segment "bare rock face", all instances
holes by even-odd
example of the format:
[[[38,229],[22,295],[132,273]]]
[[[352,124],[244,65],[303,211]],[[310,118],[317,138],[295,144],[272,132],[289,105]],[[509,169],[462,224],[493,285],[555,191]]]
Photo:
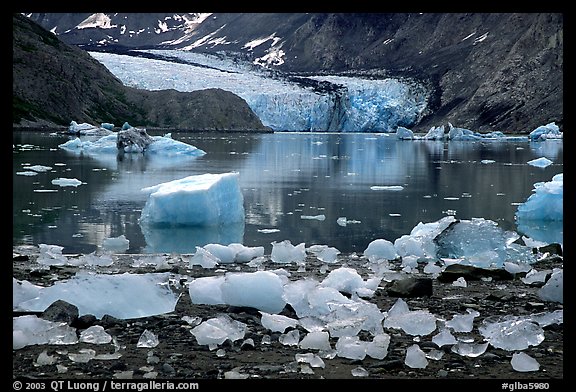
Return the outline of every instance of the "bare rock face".
[[[129,122],[147,127],[180,128],[195,130],[221,130],[268,131],[244,100],[232,93],[217,91],[198,91],[190,93],[180,93],[172,90],[164,91],[147,91],[127,87],[100,63],[83,50],[65,43],[56,36],[21,14],[13,14],[13,125],[67,126],[72,119],[93,124]]]

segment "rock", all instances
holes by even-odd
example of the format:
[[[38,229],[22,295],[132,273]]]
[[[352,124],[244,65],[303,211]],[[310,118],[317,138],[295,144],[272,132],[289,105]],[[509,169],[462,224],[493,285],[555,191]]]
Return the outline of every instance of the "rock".
[[[430,278],[420,278],[410,277],[405,279],[394,281],[392,285],[387,290],[388,295],[395,297],[414,297],[431,296],[433,292],[432,279]]]
[[[78,307],[63,300],[57,300],[50,305],[42,313],[40,317],[46,320],[57,322],[64,322],[71,326],[77,319],[79,314]]]
[[[551,255],[555,255],[562,256],[563,254],[561,245],[557,243],[552,243],[538,248],[538,251],[542,253],[548,253]]]
[[[148,135],[145,129],[141,129],[132,127],[125,130],[124,129],[118,132],[117,137],[117,147],[119,151],[126,151],[127,148],[131,149],[135,147],[138,151],[144,152],[149,144],[150,144],[155,140]]]
[[[79,317],[70,325],[78,329],[85,329],[89,327],[94,325],[97,321],[97,319],[94,315],[88,314]]]
[[[514,276],[504,269],[488,269],[467,265],[453,264],[446,267],[440,274],[437,279],[443,283],[450,283],[463,276],[467,280],[479,280],[482,278],[491,278],[495,280],[512,280]]]

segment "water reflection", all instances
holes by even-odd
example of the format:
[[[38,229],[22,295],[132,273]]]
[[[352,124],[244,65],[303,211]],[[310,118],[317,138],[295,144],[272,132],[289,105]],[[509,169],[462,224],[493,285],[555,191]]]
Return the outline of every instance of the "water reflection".
[[[477,141],[473,142],[399,141],[387,134],[276,133],[272,134],[172,134],[174,139],[186,142],[207,152],[204,156],[176,161],[172,158],[126,156],[84,156],[62,151],[57,146],[67,138],[15,133],[13,161],[14,202],[13,207],[13,244],[44,243],[65,246],[65,252],[91,252],[100,245],[103,238],[124,235],[130,240],[130,252],[192,252],[204,243],[242,243],[247,246],[264,246],[271,252],[271,242],[289,239],[292,243],[323,244],[336,247],[342,252],[363,251],[369,242],[379,237],[392,241],[409,232],[418,222],[433,222],[449,214],[461,219],[480,217],[496,221],[505,230],[535,231],[523,226],[517,228],[514,217],[518,203],[524,202],[531,195],[534,182],[547,181],[563,170],[563,141],[530,142],[526,141]],[[226,229],[152,229],[141,227],[138,221],[147,197],[142,188],[192,175],[238,171],[246,212],[245,226]],[[52,170],[33,177],[17,175],[25,163],[53,166]],[[49,182],[56,177],[77,178],[85,184],[73,189],[55,187]],[[553,164],[545,168],[530,167],[526,162],[542,156],[552,159]],[[342,227],[336,223],[339,216],[362,223]],[[372,186],[403,186],[401,191],[371,190]],[[325,221],[304,220],[301,215],[326,215]],[[562,237],[561,228],[548,228],[556,242]],[[56,193],[36,193],[37,189],[56,190]],[[27,143],[41,148],[19,148]],[[272,234],[261,229],[276,229]]]

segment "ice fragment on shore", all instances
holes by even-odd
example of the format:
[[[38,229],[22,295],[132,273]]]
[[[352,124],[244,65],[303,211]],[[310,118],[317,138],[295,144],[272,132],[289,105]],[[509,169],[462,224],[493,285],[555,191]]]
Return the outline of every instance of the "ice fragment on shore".
[[[432,338],[432,342],[434,343],[439,347],[441,347],[445,345],[453,345],[457,343],[458,342],[451,332],[448,328],[443,328],[441,331]]]
[[[467,309],[468,314],[457,314],[452,317],[452,319],[446,322],[446,327],[451,328],[455,332],[471,332],[473,328],[473,324],[474,318],[480,315],[479,312],[471,309]]]
[[[145,330],[144,330],[139,339],[137,343],[137,347],[142,348],[152,348],[156,347],[159,343],[158,337],[152,332],[147,329]]]
[[[43,350],[38,356],[35,362],[34,363],[35,366],[39,366],[52,365],[56,363],[57,362],[57,358],[55,356],[51,356],[47,354],[47,350]]]
[[[460,341],[451,347],[451,351],[460,355],[473,358],[477,357],[483,354],[486,350],[488,346],[488,343],[469,343]]]
[[[120,253],[124,252],[129,249],[129,241],[123,234],[119,236],[107,238],[103,240],[102,247],[107,250],[115,252]]]
[[[301,243],[295,246],[289,240],[285,240],[281,242],[272,242],[271,260],[275,263],[295,263],[299,264],[305,261],[306,257],[305,247],[305,243]]]
[[[53,322],[39,318],[34,315],[26,315],[13,318],[13,349],[16,350],[29,345],[50,344],[74,344],[78,342],[75,328],[71,328],[65,323]]]
[[[478,330],[491,345],[496,348],[500,348],[508,351],[523,350],[531,346],[538,346],[545,338],[543,328],[536,323],[532,321],[527,317],[511,316],[505,316],[501,318],[485,318]]]
[[[341,292],[351,294],[355,293],[363,297],[368,296],[372,296],[380,283],[381,279],[370,279],[365,281],[355,269],[347,267],[340,267],[330,272],[326,278],[320,283],[320,287],[331,287]]]
[[[26,280],[20,281],[13,277],[13,289],[12,293],[13,297],[13,310],[19,310],[19,305],[20,303],[37,297],[43,287],[35,285]]]
[[[296,329],[295,329],[279,336],[279,342],[284,345],[291,346],[298,346],[300,338],[300,334],[298,330]]]
[[[399,298],[388,312],[383,324],[384,328],[390,328],[401,329],[409,335],[418,335],[423,336],[432,333],[436,328],[436,317],[426,310],[422,310],[410,311],[407,304],[403,299]]]
[[[79,340],[80,342],[96,344],[106,344],[112,342],[112,336],[107,333],[102,326],[98,325],[93,325],[81,332]]]
[[[325,263],[334,263],[337,261],[337,257],[341,252],[336,248],[325,245],[314,245],[308,249],[321,261]]]
[[[419,368],[423,369],[428,365],[428,361],[424,352],[420,348],[417,344],[413,344],[407,348],[406,353],[405,359],[404,363],[408,366],[412,368]]]
[[[229,340],[232,342],[244,338],[247,325],[231,318],[230,316],[223,314],[205,321],[192,329],[191,332],[196,338],[199,345],[208,345],[210,350],[216,349],[218,345],[224,343],[224,341]]]
[[[303,354],[295,354],[295,360],[299,363],[306,363],[310,365],[312,367],[319,367],[324,368],[325,364],[323,360],[317,355],[312,353],[305,353]]]
[[[376,239],[369,243],[367,247],[363,253],[365,257],[367,257],[370,262],[377,262],[384,259],[387,260],[392,260],[396,259],[399,255],[396,251],[394,244],[387,240],[383,239]]]
[[[362,367],[359,366],[351,370],[351,372],[352,376],[357,377],[368,377],[369,375],[369,373]]]
[[[307,333],[299,344],[300,348],[305,349],[315,349],[321,351],[328,351],[332,349],[329,340],[330,336],[328,332],[322,331],[315,331]]]
[[[255,271],[257,272],[235,273],[227,273],[221,286],[222,298],[226,304],[237,306],[246,306],[255,308],[270,313],[279,313],[285,307],[286,303],[283,298],[284,286],[283,280],[279,276],[272,272],[268,271]]]
[[[38,263],[44,265],[52,265],[56,266],[68,264],[68,258],[62,254],[63,246],[44,244],[38,244],[39,248],[40,254],[37,260]]]
[[[278,332],[285,333],[286,329],[291,327],[293,328],[300,324],[298,320],[286,316],[275,314],[271,314],[260,310],[261,316],[261,322],[262,326],[268,329],[272,332]]]
[[[550,278],[545,285],[540,288],[537,294],[542,300],[547,301],[563,303],[563,269],[555,269]]]
[[[541,365],[533,358],[527,354],[523,352],[517,352],[519,353],[514,353],[511,360],[511,364],[514,370],[521,372],[525,372],[538,371]]]

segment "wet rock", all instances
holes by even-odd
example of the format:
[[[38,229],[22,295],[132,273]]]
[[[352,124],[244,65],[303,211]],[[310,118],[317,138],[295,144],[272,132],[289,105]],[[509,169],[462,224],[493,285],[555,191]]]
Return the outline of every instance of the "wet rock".
[[[75,322],[79,314],[78,307],[63,300],[58,300],[54,302],[47,308],[42,313],[40,317],[46,320],[57,322],[64,322],[71,326]]]
[[[541,247],[537,248],[538,251],[542,253],[548,253],[552,255],[556,255],[561,256],[563,255],[561,245],[557,243],[552,243]]]
[[[514,276],[504,269],[488,269],[467,265],[453,264],[446,267],[439,275],[437,279],[443,283],[450,283],[463,276],[465,280],[479,280],[483,278],[491,278],[495,280],[512,280]]]
[[[70,325],[78,329],[86,329],[94,325],[99,320],[93,315],[89,314],[85,314],[85,315],[80,316]]]
[[[405,279],[395,281],[387,290],[388,295],[395,297],[404,297],[402,298],[414,297],[431,296],[433,292],[432,279],[430,278],[420,278],[410,277]]]

